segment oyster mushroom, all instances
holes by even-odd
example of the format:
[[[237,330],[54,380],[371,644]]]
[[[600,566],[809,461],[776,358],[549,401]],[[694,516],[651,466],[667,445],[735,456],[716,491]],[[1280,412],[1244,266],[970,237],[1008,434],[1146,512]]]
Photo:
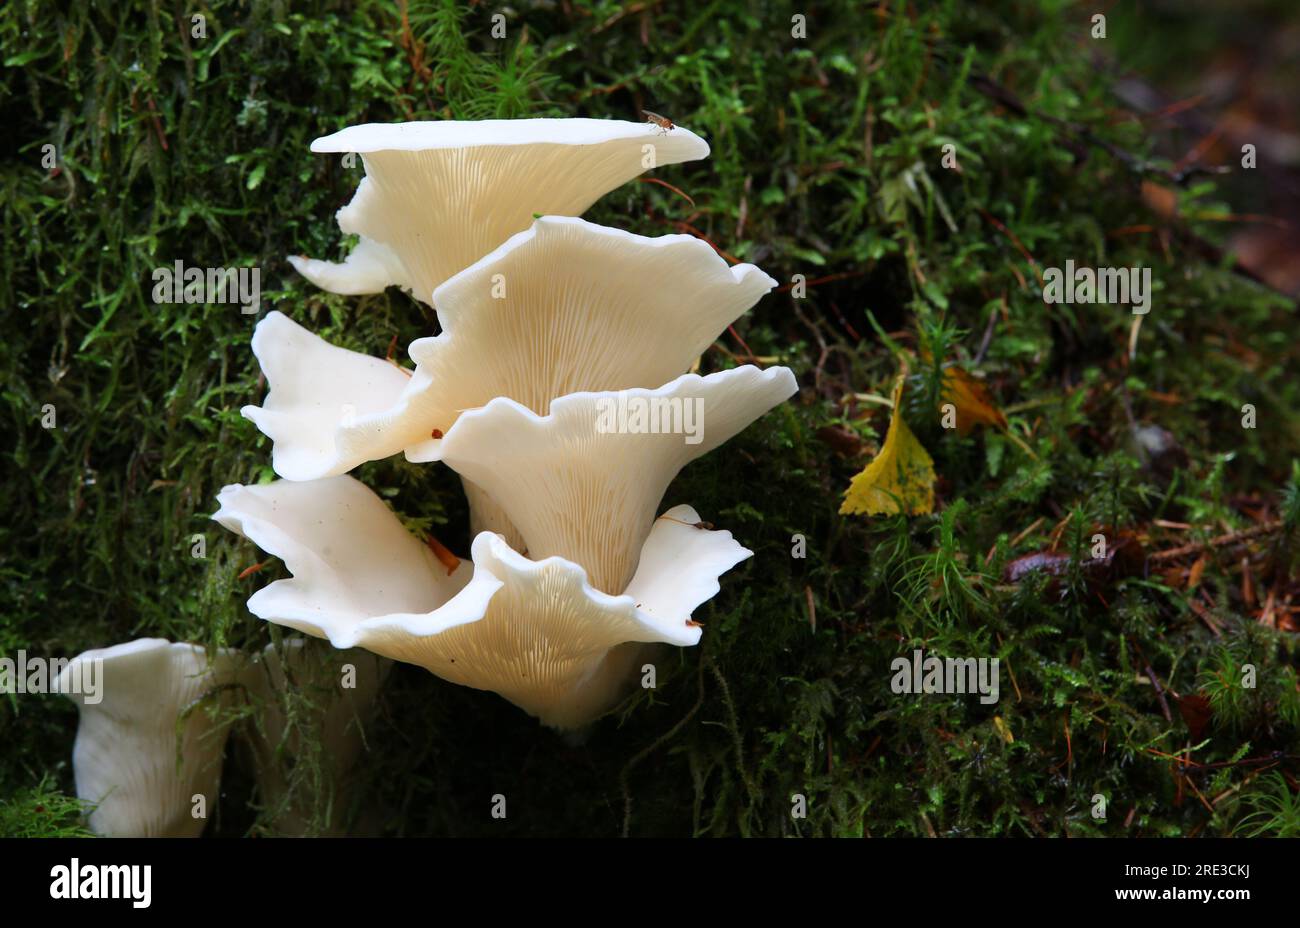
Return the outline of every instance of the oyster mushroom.
[[[341,231],[361,236],[361,243],[341,265],[300,257],[289,259],[300,273],[328,291],[351,294],[377,292],[387,283],[402,286],[427,303],[435,287],[529,225],[535,214],[578,215],[608,192],[653,167],[701,159],[709,154],[708,144],[681,126],[665,134],[649,124],[615,120],[575,118],[420,122],[356,125],[312,142],[313,153],[360,153],[367,172],[350,203],[336,214]]]
[[[387,361],[333,346],[276,311],[272,311],[256,327],[251,344],[270,386],[262,407],[246,406],[241,412],[272,440],[272,463],[276,473],[291,479],[308,479],[331,471],[341,473],[351,468],[334,463],[368,461],[372,446],[366,433],[349,428],[352,422],[388,413],[411,379],[400,369]]]
[[[471,584],[472,566],[462,560],[450,575],[427,547],[414,538],[378,496],[352,477],[343,476],[316,481],[282,481],[256,486],[229,485],[218,494],[219,509],[212,518],[228,529],[253,540],[260,548],[286,562],[295,577],[274,582],[255,593],[247,603],[249,610],[260,617],[275,616],[276,623],[318,637],[329,638],[336,647],[349,648],[362,643],[352,637],[361,623],[374,616],[433,613]]]
[[[90,829],[108,837],[197,837],[203,831],[209,812],[216,806],[224,749],[231,720],[221,712],[232,704],[242,664],[238,651],[220,650],[213,659],[198,645],[149,638],[81,653],[60,673],[57,689],[78,703],[80,718],[73,754],[77,796],[96,805],[87,818]],[[75,691],[75,675],[82,672],[79,663],[102,660],[102,701],[92,704]]]
[[[629,642],[698,643],[701,629],[689,620],[693,609],[719,591],[717,576],[751,554],[726,532],[698,529],[699,516],[689,507],[677,507],[655,523],[641,550],[642,566],[622,595],[610,596],[590,586],[584,568],[561,557],[530,561],[493,532],[479,534],[472,545],[472,577],[448,600],[443,595],[463,578],[447,578],[445,569],[424,557],[425,548],[402,527],[372,492],[349,476],[307,482],[280,481],[257,487],[229,486],[222,490],[216,520],[283,558],[293,577],[266,586],[249,600],[249,610],[261,618],[323,637],[339,648],[360,647],[389,658],[416,664],[452,682],[498,693],[554,728],[575,728],[587,724],[617,702],[628,682]]]
[[[518,529],[532,558],[562,557],[584,566],[594,588],[621,593],[632,578],[657,508],[670,482],[684,465],[722,444],[798,390],[790,369],[744,366],[704,377],[688,373],[655,390],[638,389],[603,393],[575,393],[552,400],[549,415],[541,416],[509,398],[500,397],[475,410],[464,411],[442,441],[442,459],[501,506]]]
[[[462,411],[503,395],[544,416],[554,398],[573,392],[657,387],[683,373],[722,331],[776,284],[753,264],[729,267],[707,243],[688,235],[645,237],[567,217],[544,217],[441,285],[433,294],[443,333],[411,343],[410,353],[417,366],[409,378],[392,365],[329,345],[275,311],[258,324],[252,346],[272,387],[262,407],[247,406],[242,411],[272,440],[275,471],[286,479],[305,480],[344,473],[362,463],[405,451],[410,461],[437,461],[442,438]]]

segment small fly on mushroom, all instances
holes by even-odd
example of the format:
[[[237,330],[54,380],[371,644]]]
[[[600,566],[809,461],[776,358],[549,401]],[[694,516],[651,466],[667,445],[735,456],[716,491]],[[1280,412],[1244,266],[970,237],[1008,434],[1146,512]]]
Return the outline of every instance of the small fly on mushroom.
[[[661,130],[661,134],[665,134],[670,131],[675,127],[673,122],[668,118],[653,112],[643,110],[642,114],[650,124],[657,126]]]

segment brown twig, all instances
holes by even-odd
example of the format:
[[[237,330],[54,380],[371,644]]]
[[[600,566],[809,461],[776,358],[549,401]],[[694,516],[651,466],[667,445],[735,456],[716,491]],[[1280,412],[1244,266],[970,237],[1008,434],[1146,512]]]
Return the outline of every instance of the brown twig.
[[[1156,563],[1175,561],[1188,556],[1197,555],[1211,548],[1216,548],[1243,543],[1252,539],[1278,531],[1283,523],[1278,520],[1216,537],[1206,542],[1194,543],[1154,553],[1150,556],[1149,561]]]
[[[978,206],[977,210],[985,220],[995,227],[998,231],[1008,238],[1021,254],[1029,263],[1039,280],[1040,284],[1045,285],[1038,263],[1028,249],[1010,229],[986,209]]]
[[[664,187],[677,194],[687,201],[692,207],[696,206],[695,201],[687,194],[677,187],[669,183],[658,178],[640,177],[638,182],[656,184]]]
[[[810,288],[823,284],[841,280],[856,278],[865,276],[866,271],[851,271],[832,274],[810,280],[803,281],[805,287]],[[794,286],[793,282],[776,288],[772,292],[776,293],[789,292]]]
[[[722,257],[733,264],[737,264],[741,263],[739,259],[725,251],[718,246],[701,231],[688,223],[681,221],[672,221],[669,223],[680,231],[690,234],[700,239],[708,244]]]
[[[238,574],[237,580],[242,580],[263,569],[271,561],[267,560],[253,565],[245,569]]]
[[[591,31],[590,35],[596,35],[608,29],[626,17],[646,11],[657,5],[660,0],[649,0],[649,2],[638,2],[626,6],[610,16]]]
[[[1234,761],[1225,761],[1206,763],[1196,763],[1148,746],[1145,751],[1163,759],[1173,761],[1181,767],[1183,772],[1190,770],[1213,770],[1245,766],[1268,765],[1276,764],[1289,760],[1300,760],[1300,755],[1291,754],[1281,751],[1275,751],[1268,755]]]
[[[1189,608],[1211,631],[1218,638],[1222,638],[1222,631],[1218,623],[1207,609],[1193,598],[1188,598],[1187,603]]]
[[[1128,639],[1130,645],[1137,654],[1143,663],[1143,670],[1151,682],[1156,693],[1164,716],[1167,721],[1172,722],[1172,715],[1163,689],[1143,650],[1134,638],[1130,637]]]

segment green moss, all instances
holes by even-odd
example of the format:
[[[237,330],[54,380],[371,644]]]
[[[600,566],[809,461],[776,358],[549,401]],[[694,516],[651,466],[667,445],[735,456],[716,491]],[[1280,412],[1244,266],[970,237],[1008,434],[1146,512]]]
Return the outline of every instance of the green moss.
[[[661,3],[642,15],[614,3],[517,3],[503,42],[490,37],[490,11],[448,2],[412,4],[407,25],[389,3],[206,4],[206,40],[170,7],[100,2],[63,10],[17,1],[0,12],[7,67],[0,77],[0,114],[17,149],[1,165],[0,317],[5,478],[0,483],[0,651],[63,655],[147,635],[257,649],[273,635],[242,603],[283,567],[235,579],[263,555],[207,520],[222,484],[270,479],[269,444],[237,411],[264,393],[248,343],[255,320],[232,307],[152,304],[150,270],[172,262],[262,267],[263,299],[339,345],[376,354],[434,329],[432,312],[398,293],[349,299],[319,292],[292,274],[285,255],[340,253],[332,213],[350,197],[361,170],[309,152],[310,139],[351,123],[402,119],[580,115],[636,119],[645,106],[707,135],[713,157],[658,173],[695,199],[695,208],[658,185],[631,183],[602,199],[587,218],[650,235],[692,230],[784,282],[805,274],[807,299],[775,292],[735,327],[753,352],[793,366],[803,394],[682,474],[664,504],[688,502],[755,552],[696,617],[706,625],[702,647],[663,656],[658,687],[596,725],[580,745],[558,738],[495,696],[449,685],[412,666],[396,667],[369,737],[362,792],[381,808],[378,830],[393,834],[1090,834],[1287,833],[1285,788],[1252,778],[1259,765],[1220,766],[1188,774],[1205,796],[1236,790],[1211,813],[1175,781],[1168,759],[1191,741],[1176,705],[1166,721],[1145,667],[1172,693],[1204,692],[1215,707],[1195,762],[1227,764],[1293,749],[1300,731],[1296,635],[1260,627],[1242,605],[1233,557],[1209,557],[1200,584],[1212,597],[1216,636],[1159,574],[1129,577],[1098,597],[1079,574],[1006,585],[1001,571],[1015,557],[1050,546],[1082,554],[1095,525],[1145,530],[1155,518],[1191,524],[1187,542],[1250,526],[1245,498],[1287,515],[1271,564],[1294,567],[1300,422],[1293,304],[1151,236],[1112,234],[1153,220],[1138,196],[1143,174],[1052,120],[1085,127],[1157,172],[1167,163],[1136,121],[1114,121],[1110,90],[1076,42],[1084,27],[1049,4],[793,4]],[[874,446],[886,421],[843,397],[887,390],[898,363],[873,324],[904,348],[932,347],[933,369],[913,372],[933,394],[939,363],[957,359],[983,374],[1034,458],[995,432],[959,437],[926,420],[927,389],[912,391],[910,414],[941,475],[941,512],[914,520],[840,518],[839,497],[866,457],[844,455],[821,437],[834,425]],[[65,833],[73,822],[70,756],[77,713],[66,700],[7,697],[0,709],[0,834]],[[1125,361],[1131,316],[1104,306],[1046,306],[1034,272],[1067,261],[1152,268],[1157,290],[1133,360]],[[469,521],[452,472],[392,459],[358,471],[410,522],[465,553]],[[957,697],[900,698],[889,691],[890,660],[913,649],[1003,659],[1003,700],[994,708]],[[216,831],[235,835],[259,828],[246,757],[232,748]],[[1172,474],[1142,461],[1132,449],[1131,420],[1170,430],[1187,458]],[[702,363],[715,370],[745,350],[727,334]],[[1218,199],[1200,182],[1180,194],[1185,214]],[[1255,664],[1259,688],[1231,687],[1231,670]],[[809,14],[808,40],[789,37],[793,12]],[[492,793],[509,797],[507,820],[488,817]],[[58,146],[58,174],[40,168],[45,143]],[[1241,404],[1257,406],[1260,427],[1240,429]],[[990,82],[1010,89],[1032,114],[998,99]],[[808,797],[808,819],[791,820],[791,795]],[[1105,822],[1091,817],[1094,793],[1110,799]],[[1191,231],[1215,241],[1221,224],[1194,221]],[[955,144],[960,173],[940,164],[947,143]],[[312,792],[310,757],[292,782]],[[56,406],[58,428],[40,427],[45,403]],[[806,559],[791,558],[794,534],[806,538]],[[206,559],[190,556],[195,534],[205,537]]]
[[[12,795],[0,798],[0,835],[7,837],[86,837],[91,835],[82,822],[82,806],[76,799],[67,797],[58,790],[50,777],[43,777],[33,786],[19,790]]]

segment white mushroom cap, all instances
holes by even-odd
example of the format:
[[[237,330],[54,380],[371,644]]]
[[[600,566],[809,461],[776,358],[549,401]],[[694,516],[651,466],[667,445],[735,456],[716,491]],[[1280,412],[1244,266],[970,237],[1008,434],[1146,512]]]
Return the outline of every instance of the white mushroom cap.
[[[694,608],[718,592],[718,575],[751,555],[726,532],[706,532],[669,520],[660,520],[645,547],[654,550],[646,569],[622,596],[610,596],[592,588],[582,567],[561,557],[535,561],[516,553],[497,534],[481,533],[473,544],[474,570],[488,572],[502,582],[479,622],[457,625],[437,636],[423,639],[419,663],[446,680],[498,693],[552,727],[577,729],[613,706],[624,694],[628,681],[623,663],[613,652],[629,642],[660,642],[684,646],[699,643],[700,627],[685,624]],[[683,533],[704,537],[690,538],[695,555],[676,559],[665,552],[681,542]],[[700,519],[689,507],[678,507],[678,512]]]
[[[308,648],[304,638],[290,638],[277,645],[268,644],[248,673],[250,690],[256,695],[258,711],[250,734],[265,822],[275,833],[294,836],[305,834],[315,825],[323,825],[322,834],[341,834],[348,810],[349,776],[364,746],[364,728],[373,716],[374,702],[393,663],[365,650],[329,651],[327,655]],[[303,755],[310,751],[315,765],[305,766]],[[304,736],[312,746],[303,748]]]
[[[507,397],[544,416],[553,399],[570,393],[656,387],[685,372],[717,336],[777,284],[752,263],[731,267],[705,242],[688,234],[646,237],[568,217],[543,217],[489,255],[441,285],[433,295],[444,333],[412,342],[409,353],[418,366],[393,416],[357,423],[354,429],[390,427],[411,438],[405,445],[410,461],[437,460],[440,441],[430,438],[432,428],[448,433],[460,410],[477,407],[498,396]],[[494,296],[494,281],[504,283],[504,296]]]
[[[298,272],[321,288],[331,292],[347,295],[369,294],[383,291],[387,286],[394,285],[411,292],[413,288],[401,260],[391,248],[363,236],[342,263],[336,263],[299,256],[289,256],[288,260]]]
[[[314,636],[328,638],[337,648],[364,646],[364,621],[373,617],[409,614],[412,620],[434,613],[471,583],[472,566],[462,562],[450,576],[428,548],[413,537],[379,497],[354,478],[342,476],[316,481],[279,481],[257,486],[227,485],[218,496],[219,509],[212,518],[285,562],[295,576],[268,585],[249,598],[248,609],[254,614]],[[490,595],[480,584],[474,594]]]
[[[499,397],[481,408],[464,412],[442,441],[443,461],[489,494],[510,516],[533,558],[563,557],[585,566],[595,588],[608,591],[625,590],[636,569],[637,560],[664,492],[682,466],[722,444],[798,389],[790,369],[744,366],[704,377],[689,373],[655,390],[636,389],[613,393],[575,393],[553,400],[548,416],[541,416],[511,399]],[[632,406],[701,410],[697,443],[690,443],[688,434],[601,431],[602,417],[625,399]]]
[[[667,134],[649,123],[595,118],[526,118],[514,119],[416,121],[389,123],[372,123],[348,127],[313,141],[311,151],[318,153],[357,153],[363,155],[386,152],[421,153],[431,151],[500,147],[567,146],[599,146],[649,138],[677,157],[658,158],[659,163],[669,164],[684,160],[699,160],[709,155],[708,145],[692,132],[677,125]]]
[[[655,166],[701,159],[710,153],[706,142],[680,126],[666,133],[647,123],[592,119],[523,119],[511,120],[417,122],[353,126],[312,143],[314,152],[358,152],[367,172],[350,204],[337,213],[341,231],[362,236],[367,253],[338,266],[299,258],[293,262],[300,272],[323,288],[346,293],[376,292],[385,275],[426,302],[437,285],[492,250],[509,236],[526,228],[535,214],[578,215],[606,193]],[[374,244],[386,247],[387,256],[375,251]]]
[[[275,471],[288,479],[303,480],[343,473],[362,463],[405,451],[411,461],[438,460],[441,440],[431,436],[449,431],[461,410],[479,406],[504,395],[543,415],[554,398],[573,392],[656,387],[683,373],[720,333],[777,283],[752,264],[729,267],[705,241],[684,234],[649,238],[567,217],[544,217],[436,289],[434,296],[443,333],[411,343],[410,352],[418,367],[409,379],[393,366],[329,346],[277,313],[271,313],[258,326],[252,345],[272,388],[262,408],[248,406],[242,411],[273,439]],[[486,519],[475,527],[498,528]]]
[[[99,835],[113,837],[197,837],[203,831],[207,818],[194,816],[194,796],[202,794],[207,817],[215,811],[225,743],[231,720],[220,712],[235,698],[231,685],[238,682],[239,652],[222,649],[211,663],[202,647],[159,639],[141,639],[108,648],[87,651],[74,658],[58,677],[58,690],[78,702],[80,719],[72,757],[78,798],[99,805],[89,814],[89,827]],[[82,663],[102,660],[101,701],[92,703],[75,690]]]
[[[341,461],[358,462],[371,459],[367,433],[343,426],[359,418],[363,420],[387,413],[398,401],[411,378],[400,369],[387,361],[333,346],[274,310],[256,325],[251,345],[270,386],[262,407],[246,406],[240,411],[273,441],[272,460],[276,473],[291,479],[309,479],[325,471],[344,472]]]
[[[249,599],[249,610],[263,619],[329,638],[336,647],[360,646],[386,657],[417,664],[450,681],[499,693],[553,727],[578,727],[592,720],[617,700],[626,682],[626,651],[618,647],[629,642],[698,643],[700,628],[687,624],[693,609],[718,591],[718,575],[752,554],[734,541],[729,532],[695,529],[699,517],[690,507],[679,507],[655,523],[644,549],[644,564],[624,595],[611,596],[592,588],[582,567],[565,559],[528,560],[493,533],[482,533],[473,541],[473,578],[444,604],[427,607],[437,597],[420,589],[445,586],[445,569],[418,556],[422,548],[390,513],[386,527],[371,517],[371,510],[386,508],[369,490],[349,476],[316,481],[224,488],[217,520],[283,558],[294,578],[275,582]],[[322,529],[318,517],[324,512],[337,524]],[[368,494],[374,505],[360,502]]]

